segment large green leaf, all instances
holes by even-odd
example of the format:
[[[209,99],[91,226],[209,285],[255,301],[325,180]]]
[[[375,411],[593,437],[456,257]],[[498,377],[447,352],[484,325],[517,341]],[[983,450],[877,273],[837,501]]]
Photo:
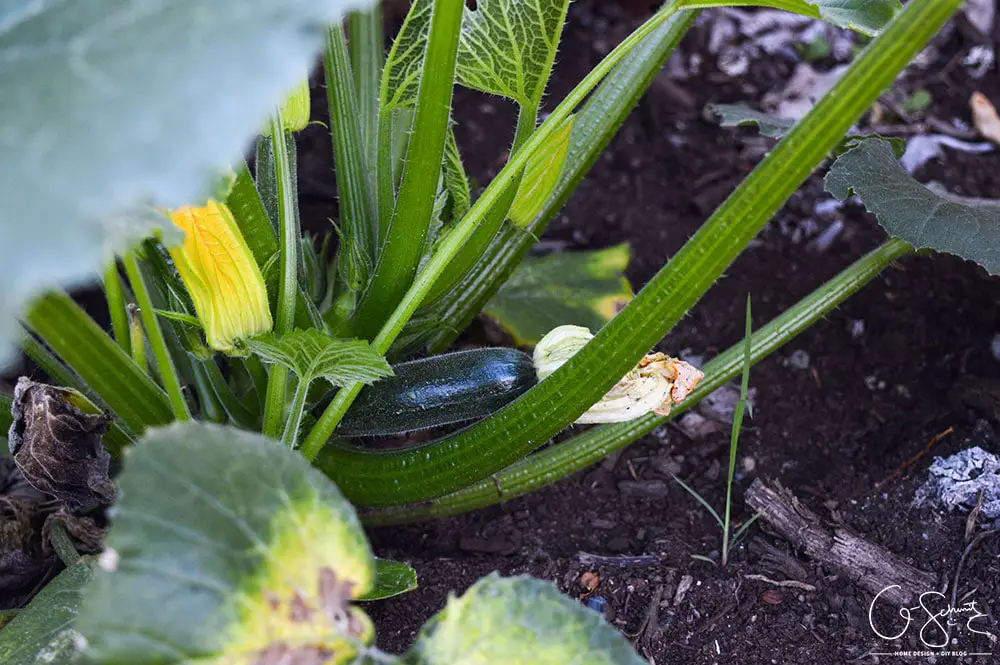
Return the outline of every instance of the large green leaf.
[[[43,663],[62,665],[77,662],[80,648],[83,643],[81,636],[73,627],[81,600],[81,589],[93,578],[93,557],[85,557],[56,577],[0,632],[0,661],[5,665],[39,665]]]
[[[475,10],[466,8],[458,57],[457,73],[459,81],[465,86],[510,98],[527,108],[537,108],[543,94],[555,56],[569,2],[565,0],[479,0]]]
[[[909,176],[899,163],[889,143],[876,139],[862,140],[837,159],[825,178],[827,191],[842,200],[855,193],[886,231],[919,249],[928,248],[954,254],[979,264],[992,274],[1000,275],[1000,202],[989,203],[972,201],[932,191]]]
[[[444,610],[426,624],[409,654],[411,662],[421,665],[544,665],[554,664],[595,665],[641,665],[646,662],[637,655],[623,635],[605,622],[601,615],[562,594],[551,584],[526,576],[503,578],[493,574],[476,583],[460,598],[450,597]]]
[[[309,662],[306,655],[328,652],[330,665],[352,661],[358,643],[371,639],[371,621],[348,601],[370,591],[374,577],[374,561],[353,510],[334,486],[298,454],[263,436],[214,425],[187,423],[153,431],[130,452],[120,479],[121,497],[98,572],[86,591],[77,629],[89,643],[87,656],[102,665],[225,663],[235,665],[276,662]]]
[[[346,10],[371,4],[370,0],[180,0],[169,2],[140,2],[136,0],[76,0],[69,2],[7,1],[0,12],[0,114],[3,119],[0,195],[4,202],[4,220],[0,229],[0,313],[5,320],[1,332],[10,335],[9,317],[31,294],[60,283],[78,283],[93,278],[112,249],[162,223],[157,214],[136,215],[139,205],[149,203],[170,207],[192,202],[208,194],[212,174],[236,159],[271,107],[279,102],[311,63],[322,41],[321,27],[340,18]],[[10,351],[4,338],[0,350]]]
[[[606,249],[592,252],[559,253],[541,258],[528,258],[520,265],[509,280],[486,306],[485,313],[495,319],[512,334],[518,345],[532,345],[553,328],[566,324],[580,325],[597,331],[632,299],[632,289],[623,274],[631,255],[627,246],[623,244]]]
[[[380,378],[391,374],[391,369],[384,357],[375,353],[367,341],[352,339],[338,339],[316,329],[295,330],[280,336],[270,332],[248,340],[246,344],[266,362],[280,364],[292,370],[301,380],[307,382],[322,376],[335,385],[343,385],[353,382],[371,383]]]

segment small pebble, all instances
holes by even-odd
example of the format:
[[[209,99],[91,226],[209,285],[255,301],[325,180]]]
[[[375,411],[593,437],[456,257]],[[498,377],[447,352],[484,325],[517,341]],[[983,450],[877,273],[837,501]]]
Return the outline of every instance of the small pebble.
[[[601,596],[593,596],[586,599],[585,603],[588,608],[602,615],[607,604],[606,599]]]
[[[854,319],[849,322],[848,326],[848,330],[852,338],[858,339],[864,335],[865,331],[865,321],[862,319]]]
[[[808,369],[810,365],[810,355],[804,350],[799,349],[793,352],[788,359],[788,365],[795,369],[802,370]]]

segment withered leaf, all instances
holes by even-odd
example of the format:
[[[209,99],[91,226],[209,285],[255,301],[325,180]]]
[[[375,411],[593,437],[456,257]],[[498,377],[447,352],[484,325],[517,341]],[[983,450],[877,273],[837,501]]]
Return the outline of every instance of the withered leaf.
[[[57,570],[58,564],[54,555],[43,554],[41,547],[41,532],[47,513],[52,510],[53,501],[27,484],[11,458],[0,458],[0,610],[18,608],[31,598]]]
[[[105,415],[86,414],[68,402],[73,391],[35,382],[22,376],[15,387],[12,411],[13,421],[9,433],[9,445],[18,468],[33,487],[62,501],[73,511],[84,512],[112,502],[115,494],[114,484],[109,477],[110,456],[100,442],[111,420]]]

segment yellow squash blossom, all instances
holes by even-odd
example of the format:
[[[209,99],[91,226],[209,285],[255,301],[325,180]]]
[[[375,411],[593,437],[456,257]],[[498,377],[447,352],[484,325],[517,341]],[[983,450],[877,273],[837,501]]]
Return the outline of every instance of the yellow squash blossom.
[[[169,250],[192,300],[197,314],[204,327],[208,344],[213,349],[226,352],[235,352],[235,341],[269,331],[273,326],[265,283],[257,264],[230,211],[225,204],[210,200],[204,207],[184,206],[169,213],[172,222],[186,233],[184,243]]]

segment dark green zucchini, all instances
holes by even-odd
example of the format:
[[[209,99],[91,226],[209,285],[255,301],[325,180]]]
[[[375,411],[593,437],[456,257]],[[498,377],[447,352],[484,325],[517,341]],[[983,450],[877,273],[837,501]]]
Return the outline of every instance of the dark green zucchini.
[[[500,409],[531,388],[537,381],[531,357],[519,351],[505,348],[484,348],[441,355],[393,365],[394,375],[364,388],[336,429],[338,436],[374,436],[389,435],[482,418]]]

